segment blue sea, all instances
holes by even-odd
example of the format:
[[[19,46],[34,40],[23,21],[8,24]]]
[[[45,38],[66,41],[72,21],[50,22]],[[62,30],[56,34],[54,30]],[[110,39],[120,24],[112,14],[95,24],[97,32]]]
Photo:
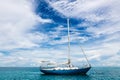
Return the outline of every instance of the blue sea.
[[[120,67],[95,67],[90,70],[87,74],[88,75],[45,75],[40,72],[38,67],[1,67],[0,70],[0,80],[120,80]]]

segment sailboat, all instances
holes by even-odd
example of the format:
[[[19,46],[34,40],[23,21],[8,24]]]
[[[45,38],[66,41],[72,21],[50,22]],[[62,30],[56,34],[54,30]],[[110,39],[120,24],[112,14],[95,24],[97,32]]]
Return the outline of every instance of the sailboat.
[[[70,53],[70,36],[69,27],[70,29],[69,24],[69,19],[67,19],[68,33],[68,61],[65,63],[58,64],[49,62],[50,61],[42,61],[42,62],[47,64],[44,66],[40,66],[40,71],[45,74],[53,74],[62,75],[71,74],[69,75],[78,74],[85,74],[90,70],[91,66],[88,60],[86,55],[85,54],[84,50],[83,50],[81,46],[81,49],[84,55],[87,62],[87,63],[88,64],[83,67],[78,66],[74,66],[71,62]]]

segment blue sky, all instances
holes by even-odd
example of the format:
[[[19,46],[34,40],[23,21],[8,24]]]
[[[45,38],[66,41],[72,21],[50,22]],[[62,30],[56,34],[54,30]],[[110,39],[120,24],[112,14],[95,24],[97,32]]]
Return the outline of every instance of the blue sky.
[[[89,60],[93,67],[94,66],[120,66],[120,32],[120,5],[120,1],[116,0],[99,0],[101,1],[95,0],[22,0],[18,1],[14,0],[3,0],[5,1],[0,1],[0,66],[2,67],[6,66],[7,67],[11,66],[15,67],[24,66],[38,66],[40,65],[40,61],[44,60],[48,60],[60,62],[65,62],[67,59],[67,26],[66,19],[69,18],[70,20],[70,28],[71,58],[73,63],[79,62],[80,63],[84,62],[85,60],[82,53],[80,49],[81,45],[84,49]]]

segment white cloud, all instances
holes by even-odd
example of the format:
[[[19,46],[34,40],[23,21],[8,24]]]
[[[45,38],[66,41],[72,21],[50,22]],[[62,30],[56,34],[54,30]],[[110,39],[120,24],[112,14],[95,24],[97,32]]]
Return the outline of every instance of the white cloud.
[[[55,49],[51,48],[47,49],[41,48],[37,48],[39,49],[27,50],[22,50],[12,51],[12,54],[6,55],[4,53],[0,53],[0,58],[1,56],[0,61],[1,66],[0,64],[0,66],[6,67],[5,66],[7,67],[12,66],[16,67],[14,66],[38,66],[39,68],[41,61],[45,60],[52,61],[59,61],[60,58],[65,58],[68,56],[63,56],[61,55],[65,55],[67,54],[63,52],[67,52],[64,50],[60,50],[59,52],[59,49]]]
[[[13,50],[8,54],[2,53],[1,51],[0,56],[0,66],[39,66],[41,60],[45,60],[43,59],[49,60],[58,61],[64,58],[65,60],[62,60],[64,63],[66,59],[67,55],[67,44],[66,47],[64,45],[60,46],[57,46],[57,50],[56,48],[49,48],[43,49],[44,48],[33,49],[35,48],[31,49],[33,47],[38,47],[41,45],[38,43],[47,42],[48,38],[53,38],[60,37],[57,35],[60,35],[62,30],[68,30],[62,26],[57,27],[56,32],[52,32],[48,33],[53,35],[49,37],[45,34],[37,32],[31,32],[33,33],[29,32],[36,27],[34,26],[38,23],[42,23],[40,24],[51,22],[51,20],[47,19],[43,19],[34,13],[33,5],[30,1],[26,0],[22,0],[18,1],[14,0],[3,0],[5,1],[0,1],[0,50]],[[119,47],[120,45],[120,41],[119,30],[120,30],[119,26],[120,26],[119,22],[120,18],[119,13],[119,1],[117,0],[99,0],[101,1],[95,0],[77,0],[73,2],[69,2],[68,0],[63,0],[55,1],[53,0],[53,3],[49,2],[50,5],[59,12],[65,15],[66,16],[68,16],[76,18],[84,18],[88,20],[88,21],[97,22],[104,20],[108,21],[103,26],[103,24],[98,27],[93,26],[89,26],[89,23],[85,24],[84,22],[83,25],[88,25],[87,32],[93,33],[93,38],[99,38],[104,35],[106,39],[91,41],[91,43],[79,44],[84,46],[82,47],[86,47],[85,50],[86,54],[92,65],[99,66],[103,65],[104,66],[112,66],[117,65],[115,66],[120,66],[119,61],[120,63],[119,55],[117,54],[120,49]],[[80,48],[78,43],[76,46],[72,45],[71,48],[71,52],[72,58],[73,60],[78,59],[76,60],[80,61],[84,58],[81,59],[81,53]],[[79,31],[76,31],[75,33],[71,35],[71,41],[76,41],[74,40],[80,39],[84,41],[88,41],[89,39],[88,38],[79,36]],[[55,44],[60,44],[65,43],[69,40],[67,40],[67,35],[65,36],[66,35],[62,36],[60,40],[56,41],[48,41],[48,43]],[[17,48],[31,48],[27,50],[15,50]],[[101,14],[97,13],[97,11],[102,13],[103,10],[103,14]],[[74,31],[73,27],[72,30]]]
[[[44,23],[48,23],[52,21],[48,19],[43,19],[37,15],[36,15],[34,11],[34,6],[33,8],[34,4],[30,1],[32,0],[27,1],[29,0],[22,0],[18,1],[14,0],[2,0],[4,1],[0,1],[0,49],[5,49],[22,48],[29,48],[34,46],[38,46],[38,45],[34,43],[33,39],[30,38],[33,38],[38,41],[38,36],[41,40],[42,39],[44,34],[40,33],[41,34],[31,33],[29,32],[36,27],[34,26],[39,23],[43,24]]]
[[[62,44],[68,43],[68,34],[66,33],[68,29],[68,28],[61,25],[58,26],[53,29],[53,31],[50,31],[49,34],[51,36],[49,36],[51,39],[55,39],[53,40],[51,40],[50,43],[51,44],[53,45]],[[80,31],[74,28],[70,28],[70,30],[73,32],[70,32],[70,42],[77,42],[78,41],[83,42],[88,40],[88,37],[82,36],[78,36],[83,33],[80,33]],[[56,39],[54,38],[60,38],[58,40],[54,40]]]
[[[40,61],[44,60],[60,62],[60,63],[68,61],[67,60],[67,54],[68,52],[67,45],[65,46],[59,46],[56,48],[38,48],[30,50],[20,50],[12,51],[12,54],[6,55],[2,53],[0,53],[0,62],[1,66],[40,66]],[[86,54],[88,58],[88,59],[92,65],[93,66],[120,66],[120,64],[118,63],[116,63],[120,61],[119,59],[119,55],[115,53],[118,53],[119,47],[120,44],[116,43],[111,42],[113,43],[111,43],[103,43],[100,45],[101,44],[96,45],[88,46],[90,45],[85,46],[84,44],[83,49],[84,49]],[[78,44],[73,46],[71,46],[71,55],[72,61],[75,65],[76,62],[80,62],[80,66],[84,60],[85,62],[85,56],[84,58],[83,54],[80,49],[80,45]],[[113,57],[115,58],[112,58]]]
[[[117,23],[112,22],[110,23],[105,24],[98,26],[100,27],[96,27],[92,26],[87,28],[88,33],[89,32],[91,32],[95,35],[93,36],[99,37],[101,35],[110,35],[118,33],[119,34],[120,29],[119,25],[120,26],[119,22]],[[111,23],[112,23],[112,24],[111,25]],[[119,36],[118,35],[118,37],[119,37]]]
[[[115,20],[115,17],[120,17],[118,12],[120,11],[119,9],[119,5],[120,1],[116,0],[98,0],[100,1],[96,0],[76,0],[72,2],[68,0],[64,0],[54,1],[54,2],[50,0],[48,1],[46,0],[53,8],[67,17],[80,18],[86,19],[86,20],[94,22],[99,22],[99,21],[112,19],[114,18]]]
[[[87,50],[86,48],[86,52],[88,55],[89,60],[90,58],[90,62],[91,60],[94,61],[90,63],[93,63],[95,60],[97,63],[98,64],[94,64],[92,65],[99,66],[120,66],[120,64],[116,62],[119,62],[120,61],[119,58],[120,56],[117,54],[119,49],[120,49],[119,47],[120,45],[119,41],[106,41],[108,42],[104,41],[101,41],[100,43],[100,41],[96,44],[92,43],[90,43],[94,45],[90,46],[86,46]],[[113,56],[115,59],[115,60],[112,58]]]

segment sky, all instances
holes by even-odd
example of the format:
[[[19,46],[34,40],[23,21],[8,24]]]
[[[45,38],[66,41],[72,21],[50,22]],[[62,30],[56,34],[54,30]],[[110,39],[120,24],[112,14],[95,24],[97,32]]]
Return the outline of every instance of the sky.
[[[71,43],[70,50],[71,60],[74,64],[78,64],[79,63],[84,64],[85,60],[85,59],[82,52],[81,53],[80,45],[83,48],[89,61],[92,66],[120,66],[120,7],[120,1],[118,0],[0,0],[0,67],[36,67],[40,66],[42,60],[50,61],[55,62],[53,61],[60,62],[66,62],[67,60],[68,49],[67,26],[67,18],[71,19],[70,20],[70,45]]]

